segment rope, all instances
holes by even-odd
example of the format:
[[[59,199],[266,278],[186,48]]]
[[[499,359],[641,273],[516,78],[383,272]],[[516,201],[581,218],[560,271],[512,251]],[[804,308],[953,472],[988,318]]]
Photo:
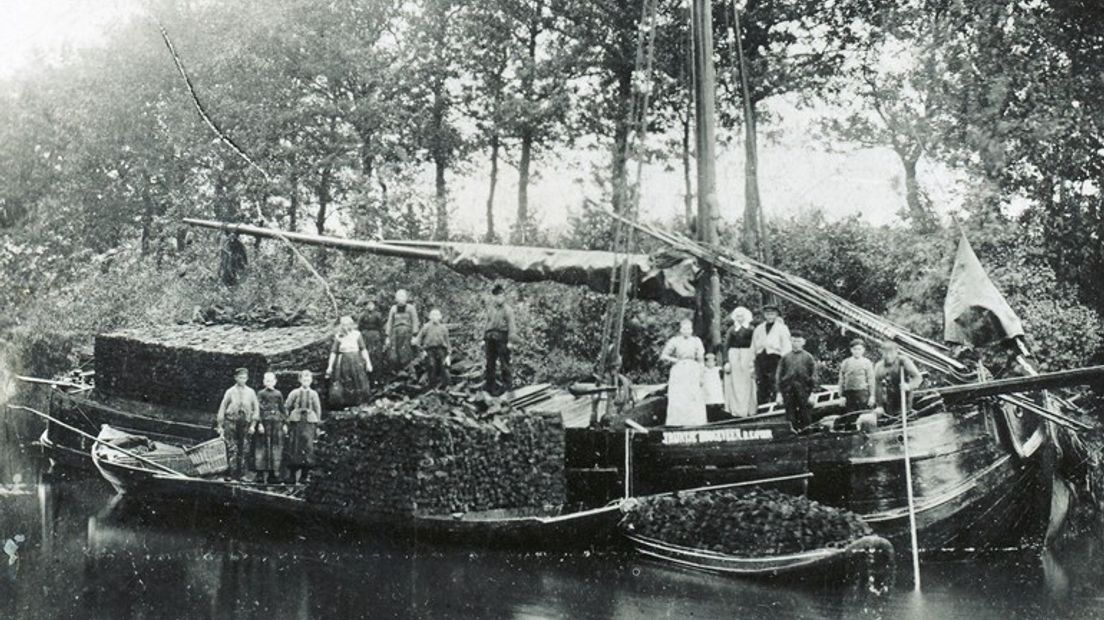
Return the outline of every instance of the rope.
[[[199,115],[209,129],[240,158],[246,162],[248,166],[260,173],[269,184],[276,185],[276,180],[262,167],[251,158],[234,140],[223,131],[210,115],[199,98],[193,83],[167,31],[161,22],[154,19],[165,45],[171,55],[177,71],[185,83],[190,98]],[[273,234],[282,241],[306,268],[320,283],[331,305],[335,317],[340,314],[338,305],[328,283],[305,256],[277,228],[272,227]],[[261,225],[266,225],[263,211],[259,203],[255,205],[258,218]]]
[[[640,25],[636,42],[632,80],[632,94],[626,122],[630,128],[621,156],[626,168],[617,180],[617,190],[622,202],[622,214],[637,219],[644,157],[637,147],[647,132],[654,65],[657,0],[642,0]],[[603,322],[600,357],[606,370],[615,376],[620,369],[620,352],[631,270],[628,253],[634,239],[634,228],[619,222],[616,229],[613,250],[613,264],[610,281],[610,295],[616,294],[616,300],[607,312]],[[636,173],[635,183],[630,186],[627,177],[627,162],[635,155]]]

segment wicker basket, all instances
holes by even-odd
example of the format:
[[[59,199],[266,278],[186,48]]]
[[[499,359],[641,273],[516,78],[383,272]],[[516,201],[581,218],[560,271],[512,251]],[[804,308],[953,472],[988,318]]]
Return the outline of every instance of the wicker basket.
[[[225,472],[228,468],[228,458],[226,442],[221,438],[215,438],[188,448],[185,452],[199,475],[211,475]]]

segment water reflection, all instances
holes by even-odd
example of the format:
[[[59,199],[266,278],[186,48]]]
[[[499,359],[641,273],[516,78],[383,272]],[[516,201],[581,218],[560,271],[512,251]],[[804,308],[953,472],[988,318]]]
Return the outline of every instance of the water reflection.
[[[873,596],[861,589],[838,591],[815,584],[779,585],[747,582],[673,569],[624,554],[528,554],[439,547],[305,528],[273,518],[261,522],[211,514],[199,505],[152,509],[113,500],[110,488],[96,478],[68,478],[41,474],[37,485],[26,485],[21,493],[0,494],[0,542],[23,533],[17,562],[0,570],[0,618],[50,619],[221,618],[276,620],[361,617],[650,618],[778,617],[815,618],[1021,618],[1104,617],[1101,546],[1098,538],[1086,537],[1057,554],[1008,553],[970,561],[925,562],[923,596],[912,595],[904,584],[884,596]],[[42,468],[38,461],[24,458],[19,471],[32,481]]]

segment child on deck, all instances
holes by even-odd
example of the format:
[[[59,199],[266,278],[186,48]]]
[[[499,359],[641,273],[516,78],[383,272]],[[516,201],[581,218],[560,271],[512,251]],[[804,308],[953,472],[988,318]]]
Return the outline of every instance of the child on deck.
[[[432,389],[449,389],[449,370],[451,350],[448,329],[442,322],[442,314],[439,309],[433,308],[429,314],[429,322],[424,325],[413,340],[414,345],[420,347],[426,352],[427,360],[427,388]]]
[[[276,389],[276,375],[270,371],[264,374],[264,388],[257,393],[259,408],[259,417],[255,419],[250,430],[253,435],[253,443],[254,451],[253,468],[260,482],[275,482],[279,474],[283,452],[287,413],[284,398],[280,391]]]
[[[846,402],[845,409],[847,413],[871,409],[875,407],[875,377],[873,361],[865,357],[865,345],[862,339],[856,339],[851,342],[850,348],[852,355],[841,363],[839,373],[839,389]]]
[[[703,388],[706,406],[707,420],[711,422],[722,420],[728,417],[725,411],[725,400],[723,384],[721,376],[721,367],[717,366],[715,353],[707,353],[705,357],[705,366],[703,380]]]
[[[315,444],[321,412],[320,396],[311,386],[314,377],[310,371],[301,371],[300,376],[300,386],[290,393],[286,402],[286,408],[289,412],[288,419],[289,432],[286,456],[291,484],[307,480],[310,468],[315,465]]]

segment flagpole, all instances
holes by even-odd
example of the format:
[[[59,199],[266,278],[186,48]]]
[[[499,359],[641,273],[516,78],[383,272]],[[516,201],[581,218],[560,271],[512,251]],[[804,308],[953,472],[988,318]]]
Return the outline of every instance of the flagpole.
[[[906,486],[907,495],[914,582],[914,591],[919,592],[921,588],[919,557],[913,488],[911,472],[909,445],[907,395],[907,387],[903,362],[899,362],[900,409],[901,413]]]

